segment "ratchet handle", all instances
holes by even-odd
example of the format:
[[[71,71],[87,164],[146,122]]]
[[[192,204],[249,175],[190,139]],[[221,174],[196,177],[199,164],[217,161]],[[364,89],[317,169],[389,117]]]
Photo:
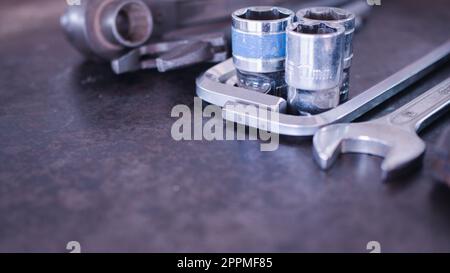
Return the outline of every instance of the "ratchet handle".
[[[450,78],[447,79],[399,109],[387,116],[388,122],[394,125],[408,128],[415,131],[419,131],[424,128],[438,117],[450,104]]]

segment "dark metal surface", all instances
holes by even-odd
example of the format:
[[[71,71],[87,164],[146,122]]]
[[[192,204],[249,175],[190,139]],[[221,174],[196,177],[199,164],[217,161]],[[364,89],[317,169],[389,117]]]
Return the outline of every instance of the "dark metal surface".
[[[430,172],[435,180],[444,183],[450,187],[450,127],[448,127],[441,135],[438,139],[429,149],[429,155],[430,159],[429,162]]]
[[[109,66],[87,63],[65,41],[58,24],[58,17],[63,9],[63,1],[30,1],[3,1],[0,5],[0,185],[0,251],[51,251],[64,252],[67,241],[80,241],[83,251],[321,251],[345,251],[366,252],[367,241],[380,241],[382,251],[450,251],[450,190],[434,183],[428,174],[427,164],[402,180],[383,185],[379,168],[381,159],[364,155],[346,155],[327,173],[321,172],[312,160],[311,140],[282,136],[279,149],[274,152],[260,152],[259,141],[173,141],[169,132],[175,119],[170,117],[171,108],[179,103],[193,106],[195,79],[209,65],[203,65],[163,74],[151,71],[119,76],[113,75]],[[363,91],[434,48],[450,37],[450,14],[446,0],[424,1],[382,1],[382,7],[376,7],[365,28],[356,35],[351,80],[351,96]],[[402,105],[449,75],[449,64],[359,120],[364,120],[383,115]],[[421,134],[428,144],[434,143],[449,123],[450,117],[448,113]]]

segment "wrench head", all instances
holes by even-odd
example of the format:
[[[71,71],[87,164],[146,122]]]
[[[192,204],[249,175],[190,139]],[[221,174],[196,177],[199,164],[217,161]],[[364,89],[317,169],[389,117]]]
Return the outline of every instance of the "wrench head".
[[[313,139],[314,151],[314,157],[316,161],[322,169],[329,169],[338,157],[340,153],[361,153],[384,157],[381,167],[383,174],[383,179],[387,179],[394,176],[411,167],[421,159],[425,151],[426,145],[415,133],[402,128],[382,123],[370,122],[360,123],[337,124],[324,127],[317,131]]]

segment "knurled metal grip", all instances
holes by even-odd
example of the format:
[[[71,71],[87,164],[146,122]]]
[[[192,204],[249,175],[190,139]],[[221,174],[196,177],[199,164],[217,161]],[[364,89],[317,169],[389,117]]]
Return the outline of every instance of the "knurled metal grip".
[[[295,13],[288,9],[276,7],[263,6],[261,7],[251,7],[237,10],[232,15],[232,47],[234,64],[238,72],[237,74],[240,86],[267,93],[271,89],[275,89],[285,85],[283,77],[284,76],[286,49],[286,36],[285,29],[294,21]]]
[[[324,22],[338,24],[345,28],[344,57],[343,74],[340,89],[340,101],[341,103],[347,100],[349,96],[349,88],[350,72],[353,56],[353,37],[356,25],[355,14],[343,9],[332,7],[314,7],[312,8],[307,8],[299,10],[296,15],[299,21]]]

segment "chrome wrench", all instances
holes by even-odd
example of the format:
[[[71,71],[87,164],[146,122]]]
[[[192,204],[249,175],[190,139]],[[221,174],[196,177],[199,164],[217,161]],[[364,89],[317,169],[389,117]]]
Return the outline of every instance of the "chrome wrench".
[[[340,153],[362,153],[376,155],[385,158],[381,166],[384,178],[388,178],[402,170],[412,165],[420,159],[425,152],[426,144],[418,137],[417,133],[437,118],[450,104],[450,77],[441,83],[392,113],[383,117],[368,122],[339,124],[330,125],[323,128],[316,132],[313,139],[314,149],[314,157],[322,169],[329,169]]]

